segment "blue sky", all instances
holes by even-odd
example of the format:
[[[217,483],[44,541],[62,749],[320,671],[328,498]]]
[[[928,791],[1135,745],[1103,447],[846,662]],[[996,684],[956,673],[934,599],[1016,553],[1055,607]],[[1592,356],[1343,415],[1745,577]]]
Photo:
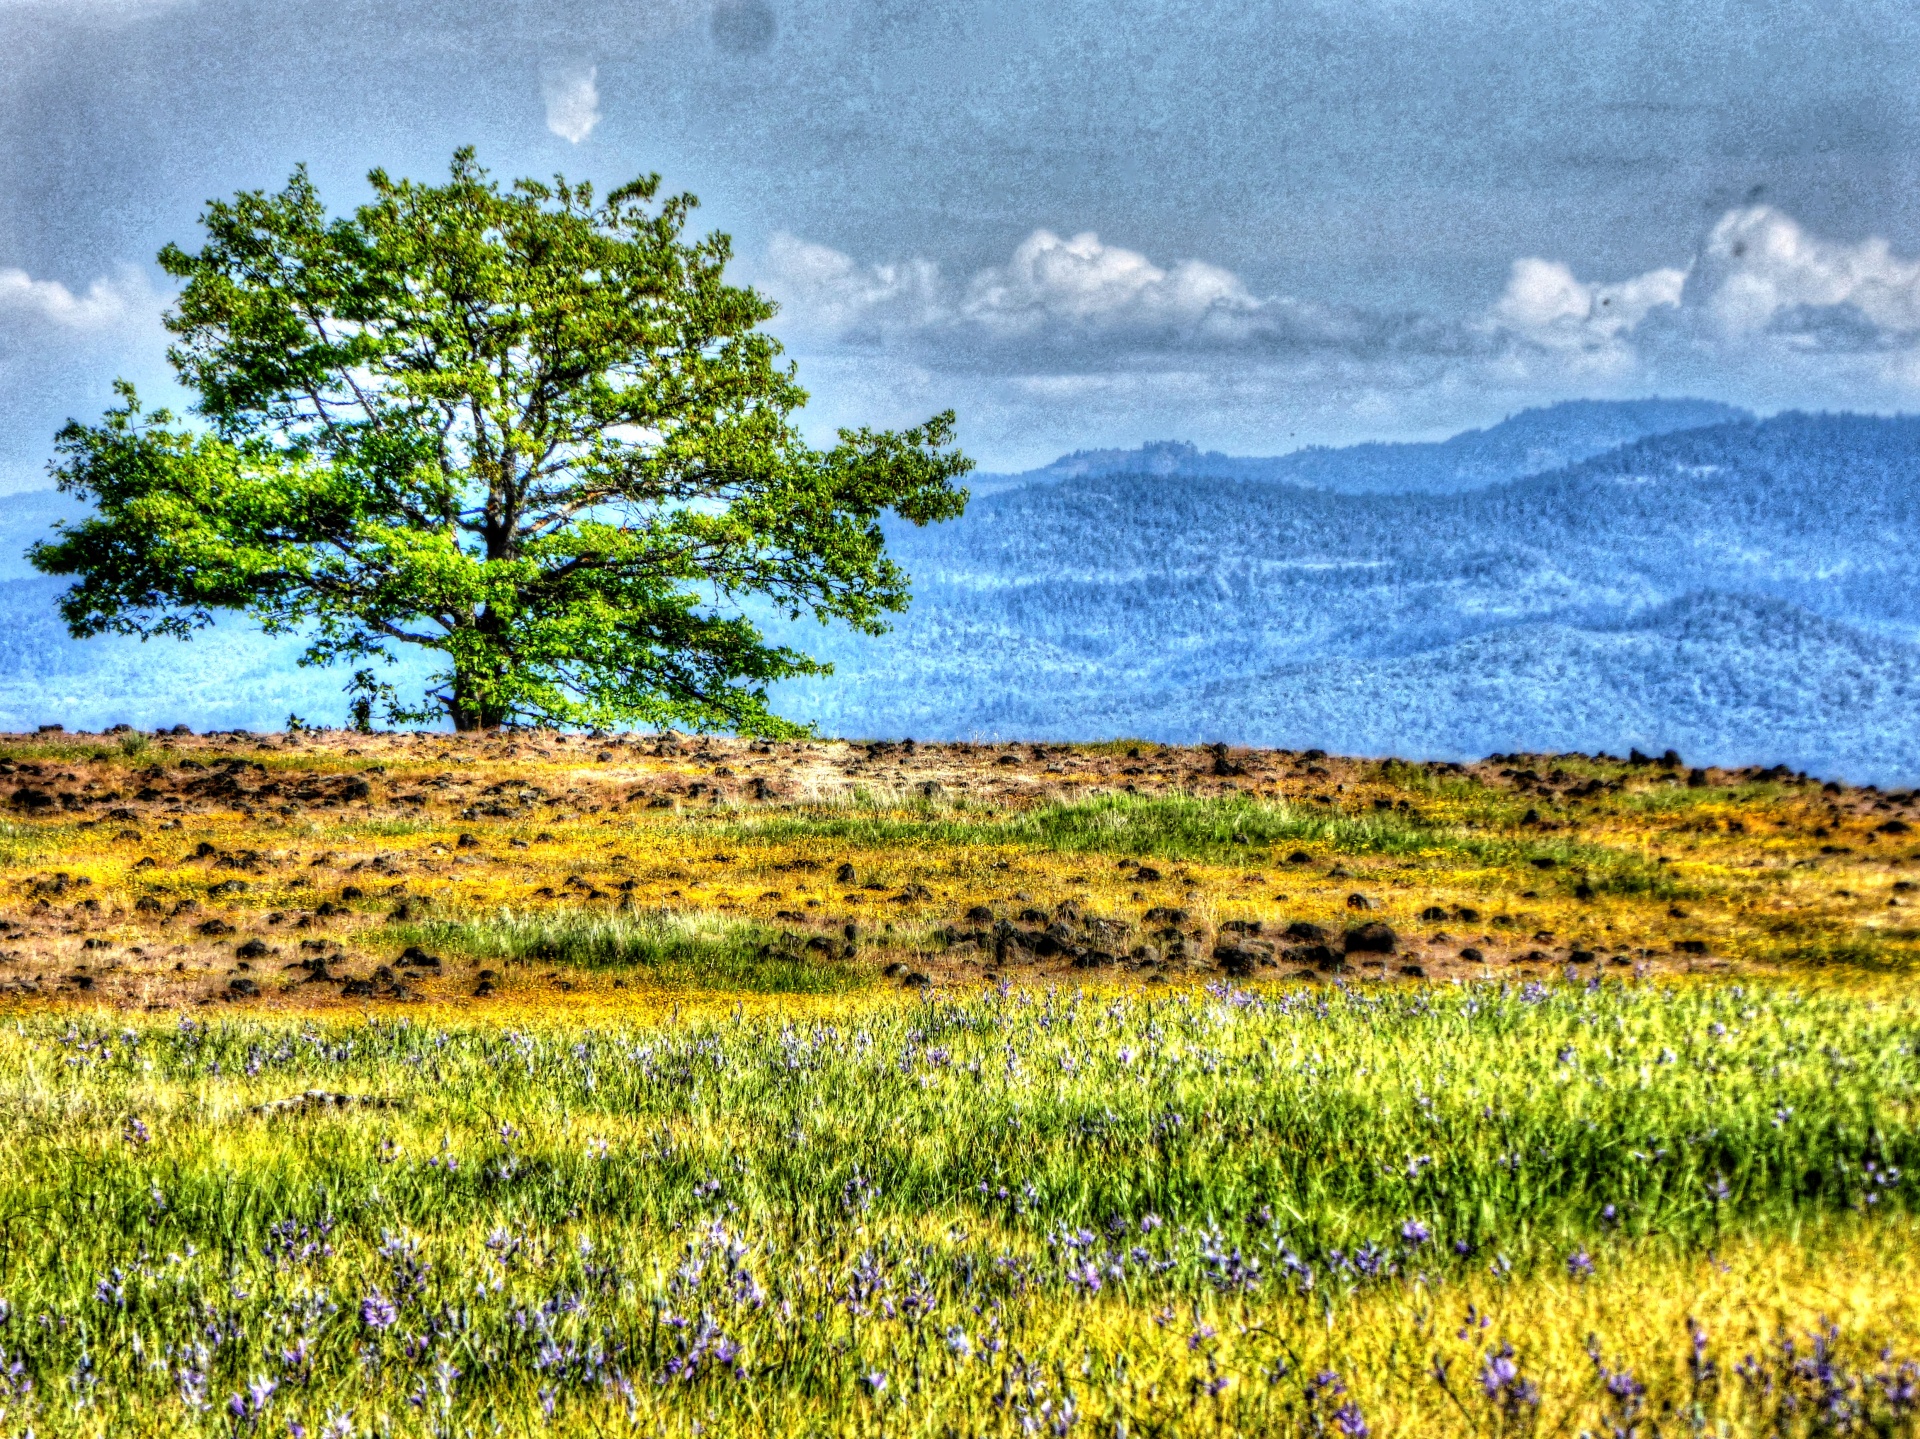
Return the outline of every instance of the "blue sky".
[[[99,412],[114,374],[158,379],[166,288],[151,259],[165,240],[191,241],[201,202],[241,187],[274,186],[304,160],[337,205],[354,203],[370,166],[430,176],[465,142],[498,172],[585,175],[607,183],[652,170],[703,198],[702,222],[735,235],[739,270],[784,303],[776,325],[816,395],[812,424],[905,422],[953,405],[967,446],[990,468],[1021,468],[1071,448],[1175,437],[1238,453],[1274,453],[1306,443],[1439,435],[1563,396],[1697,393],[1759,407],[1915,408],[1920,367],[1920,8],[1898,3],[1494,3],[1052,0],[1043,5],[927,0],[667,0],[663,3],[372,3],[368,0],[0,0],[0,488],[36,487],[58,421]]]

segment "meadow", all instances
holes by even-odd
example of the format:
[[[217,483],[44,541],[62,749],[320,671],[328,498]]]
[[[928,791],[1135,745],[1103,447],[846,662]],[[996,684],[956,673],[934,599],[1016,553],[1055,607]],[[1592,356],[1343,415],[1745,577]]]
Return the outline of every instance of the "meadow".
[[[5,828],[0,1095],[0,1432],[12,1434],[629,1434],[1902,1434],[1920,1427],[1920,1314],[1911,1169],[1920,1158],[1920,1007],[1912,993],[1910,795],[1634,758],[1532,756],[1459,767],[1149,746],[765,746],[653,736],[39,736],[0,744],[15,817]]]

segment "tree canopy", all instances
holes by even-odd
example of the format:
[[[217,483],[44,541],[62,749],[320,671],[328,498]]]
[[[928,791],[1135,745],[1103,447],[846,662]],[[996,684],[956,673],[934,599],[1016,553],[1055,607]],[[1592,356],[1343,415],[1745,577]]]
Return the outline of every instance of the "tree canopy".
[[[448,718],[461,730],[534,722],[593,725],[639,722],[771,734],[793,729],[769,710],[767,685],[828,667],[762,634],[745,603],[878,633],[909,598],[908,577],[887,555],[881,521],[888,512],[920,525],[960,515],[969,461],[954,448],[951,411],[903,431],[842,430],[830,450],[808,447],[793,420],[808,397],[763,325],[777,308],[754,290],[725,282],[728,237],[684,238],[694,197],[658,198],[658,175],[597,196],[587,183],[519,181],[503,188],[462,149],[441,186],[370,174],[373,198],[346,217],[330,218],[303,168],[280,193],[246,192],[208,205],[199,252],[167,246],[159,263],[184,284],[168,317],[171,366],[194,397],[192,420],[143,406],[130,385],[98,425],[71,423],[59,433],[55,478],[94,510],[31,552],[42,571],[78,577],[60,604],[73,634],[189,635],[223,611],[242,611],[269,631],[305,634],[304,664],[354,663],[354,713],[406,724]],[[410,645],[437,653],[441,667],[419,695],[403,694],[381,671]]]

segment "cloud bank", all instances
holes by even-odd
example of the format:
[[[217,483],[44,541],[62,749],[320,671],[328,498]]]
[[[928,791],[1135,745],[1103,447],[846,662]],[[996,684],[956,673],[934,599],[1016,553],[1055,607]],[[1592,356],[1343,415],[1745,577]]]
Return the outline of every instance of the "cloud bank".
[[[775,235],[749,276],[783,306],[773,328],[799,355],[817,398],[807,414],[823,435],[838,423],[906,423],[952,405],[961,412],[966,441],[993,469],[1045,462],[1064,450],[1177,436],[1244,453],[1275,452],[1307,443],[1446,434],[1526,405],[1577,396],[1693,393],[1751,406],[1910,409],[1920,406],[1920,262],[1878,236],[1850,242],[1817,235],[1776,207],[1731,209],[1674,262],[1622,277],[1586,276],[1564,260],[1535,254],[1512,261],[1505,285],[1463,314],[1371,309],[1264,292],[1232,270],[1200,258],[1165,259],[1085,233],[1035,229],[999,262],[956,274],[926,255],[876,263],[790,234]],[[0,489],[35,483],[53,432],[67,416],[97,414],[115,373],[160,389],[164,296],[136,269],[80,285],[0,267],[0,375],[11,421],[0,445]],[[549,119],[561,137],[578,144],[598,118],[593,69],[548,76]]]
[[[1686,389],[1759,406],[1808,405],[1895,408],[1920,403],[1920,260],[1901,257],[1884,238],[1847,242],[1817,237],[1780,209],[1755,205],[1726,212],[1689,254],[1646,272],[1611,279],[1582,277],[1564,260],[1529,255],[1513,261],[1505,288],[1475,313],[1444,315],[1373,310],[1260,293],[1232,271],[1196,258],[1163,262],[1086,232],[1071,237],[1036,229],[1004,261],[955,278],[927,257],[876,265],[787,234],[774,238],[759,279],[784,310],[775,327],[805,353],[886,358],[908,376],[950,375],[963,384],[994,386],[990,405],[1094,403],[1105,393],[1117,411],[1163,390],[1169,415],[1189,413],[1197,395],[1208,413],[1236,412],[1249,428],[1257,413],[1347,418],[1352,429],[1458,424],[1462,396],[1483,396],[1497,405],[1576,395]]]

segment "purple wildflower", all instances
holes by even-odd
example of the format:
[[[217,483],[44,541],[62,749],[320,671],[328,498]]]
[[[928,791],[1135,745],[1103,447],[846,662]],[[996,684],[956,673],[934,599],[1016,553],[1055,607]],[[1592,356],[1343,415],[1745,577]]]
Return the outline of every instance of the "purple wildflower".
[[[1356,1402],[1350,1399],[1336,1410],[1333,1415],[1334,1426],[1347,1439],[1367,1439],[1370,1429]]]
[[[367,1294],[360,1305],[360,1316],[364,1325],[375,1330],[385,1330],[397,1322],[399,1315],[398,1306],[376,1289]]]

